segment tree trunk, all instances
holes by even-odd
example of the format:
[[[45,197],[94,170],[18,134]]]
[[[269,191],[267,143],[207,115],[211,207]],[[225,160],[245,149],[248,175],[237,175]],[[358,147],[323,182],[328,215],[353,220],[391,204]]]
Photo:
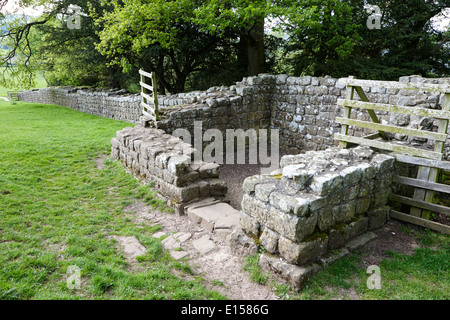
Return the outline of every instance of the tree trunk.
[[[254,27],[248,32],[247,46],[248,68],[248,72],[250,76],[255,75],[266,72],[265,58],[264,45],[264,18],[256,23]]]

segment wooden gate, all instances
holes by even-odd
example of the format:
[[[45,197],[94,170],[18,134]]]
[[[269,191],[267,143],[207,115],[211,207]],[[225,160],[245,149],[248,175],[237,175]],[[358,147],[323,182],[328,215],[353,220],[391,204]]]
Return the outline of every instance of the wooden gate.
[[[141,68],[139,71],[140,76],[140,80],[141,92],[142,100],[141,105],[143,109],[142,111],[145,122],[152,121],[156,122],[160,119],[159,115],[157,95],[157,86],[156,77],[154,72],[150,73],[143,71]]]
[[[447,138],[447,133],[450,116],[450,84],[417,84],[388,81],[380,81],[360,80],[350,77],[340,81],[347,85],[346,99],[339,99],[337,104],[343,107],[343,117],[337,117],[336,122],[342,124],[341,133],[335,133],[335,139],[340,140],[342,147],[347,147],[351,144],[358,144],[392,152],[397,161],[419,166],[416,179],[399,176],[394,177],[394,182],[415,187],[413,198],[403,196],[391,193],[390,201],[405,204],[411,207],[409,214],[391,209],[391,217],[445,233],[450,234],[450,226],[428,220],[432,211],[450,215],[450,208],[432,203],[436,191],[450,193],[450,186],[436,183],[439,169],[450,170],[450,162],[442,161],[444,145]],[[388,89],[411,90],[425,91],[445,94],[443,102],[442,110],[438,110],[409,107],[378,103],[371,103],[364,92],[363,87],[380,87]],[[433,132],[391,125],[381,124],[374,110],[433,118],[438,119],[438,132]],[[434,140],[434,150],[428,150],[387,142],[387,132]],[[348,134],[349,125],[378,131],[376,133],[363,137],[355,137]],[[358,108],[367,110],[372,121],[363,121],[351,118],[352,108]],[[354,100],[355,90],[361,101]]]
[[[7,91],[7,96],[10,101],[19,101],[18,94],[19,93],[21,92],[19,91]]]

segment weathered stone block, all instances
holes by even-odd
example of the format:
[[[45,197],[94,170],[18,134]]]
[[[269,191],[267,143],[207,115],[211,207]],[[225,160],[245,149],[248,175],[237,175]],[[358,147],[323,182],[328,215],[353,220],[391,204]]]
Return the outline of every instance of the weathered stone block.
[[[262,270],[273,273],[275,275],[281,280],[288,284],[295,290],[299,291],[303,288],[305,283],[311,275],[316,273],[321,270],[321,267],[317,264],[314,263],[306,266],[299,266],[291,264],[281,261],[276,257],[270,257],[266,254],[261,254],[259,264]]]
[[[226,181],[222,179],[217,178],[209,180],[210,190],[210,194],[212,195],[221,196],[226,194],[228,189]]]
[[[324,196],[340,186],[342,182],[342,177],[340,174],[336,173],[328,173],[326,174],[321,176],[317,176],[313,177],[312,182],[310,186],[313,191],[322,196]]]
[[[362,216],[358,218],[356,219],[358,220],[352,221],[349,225],[350,229],[349,234],[349,239],[350,239],[363,233],[367,231],[369,218]]]
[[[368,225],[368,230],[373,230],[380,227],[381,226],[387,221],[387,217],[389,210],[389,206],[385,206],[368,212],[367,214],[368,220],[369,218]]]
[[[331,229],[328,235],[328,250],[332,250],[338,248],[343,247],[346,243],[349,238],[351,227],[345,224],[341,224]]]
[[[253,235],[258,235],[260,230],[260,225],[258,221],[254,218],[242,211],[240,211],[240,216],[239,220],[240,226],[244,231],[249,233]]]
[[[269,183],[267,184],[259,184],[255,186],[255,197],[260,200],[264,202],[268,202],[271,194],[276,188],[276,184]]]
[[[315,238],[315,239],[298,243],[292,241],[282,236],[280,236],[278,243],[279,252],[282,257],[289,263],[302,265],[311,262],[317,261],[321,255],[325,254],[327,250],[328,238],[324,235]]]
[[[255,192],[255,186],[260,183],[264,183],[273,182],[277,180],[271,176],[267,175],[257,175],[255,176],[248,177],[244,180],[243,185],[243,191],[247,193],[247,194],[251,194]]]
[[[177,176],[179,176],[186,171],[187,168],[191,162],[191,158],[185,155],[180,155],[178,156],[173,156],[168,160],[167,167],[168,171],[173,174]]]
[[[278,243],[279,235],[275,232],[267,228],[264,228],[264,230],[261,235],[260,240],[261,245],[262,245],[267,252],[272,253],[272,254],[277,252],[278,250]]]
[[[290,196],[277,192],[272,192],[269,197],[269,201],[271,205],[279,209],[285,213],[294,214],[301,217],[309,215],[309,200],[301,198],[297,198]]]
[[[220,169],[220,165],[219,165],[215,163],[205,163],[199,167],[198,171],[200,175],[200,178],[217,178],[219,177]]]

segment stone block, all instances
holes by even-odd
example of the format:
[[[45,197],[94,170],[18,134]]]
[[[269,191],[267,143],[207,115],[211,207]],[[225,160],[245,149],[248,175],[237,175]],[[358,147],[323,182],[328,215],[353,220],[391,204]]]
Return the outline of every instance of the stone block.
[[[273,254],[277,252],[278,250],[278,243],[279,235],[275,232],[267,228],[264,228],[264,230],[261,235],[260,240],[260,242],[262,246],[268,252]]]
[[[276,184],[270,183],[266,184],[259,184],[255,186],[255,197],[260,200],[264,202],[268,202],[271,194],[276,188]]]
[[[311,189],[319,195],[324,196],[328,194],[335,189],[339,188],[341,186],[342,180],[342,176],[338,173],[326,173],[328,174],[313,177],[311,185],[310,184]]]
[[[342,177],[342,185],[344,188],[348,186],[352,186],[358,184],[361,179],[362,171],[363,170],[359,167],[355,166],[344,168],[340,173]]]
[[[242,211],[240,211],[239,222],[240,226],[244,231],[253,235],[258,235],[260,231],[260,225],[258,221],[254,218]]]
[[[236,228],[226,237],[226,241],[228,242],[233,253],[239,256],[243,256],[254,255],[258,253],[258,245],[249,237],[244,233],[242,229]]]
[[[276,208],[277,208],[285,213],[294,214],[301,217],[309,215],[309,200],[301,198],[297,198],[277,192],[272,192],[269,197],[269,203]]]
[[[228,187],[227,188],[227,184],[225,180],[217,178],[209,180],[209,186],[210,184],[209,191],[211,195],[219,196],[226,195]]]
[[[281,260],[276,257],[271,257],[266,254],[262,254],[260,257],[259,264],[262,270],[264,271],[273,273],[278,279],[291,286],[294,290],[299,291],[303,289],[304,285],[309,278],[311,276],[316,273],[322,269],[319,264],[314,263],[306,266],[299,266],[287,263]]]
[[[262,215],[263,220],[257,220],[262,224],[289,239],[296,242],[302,241],[306,237],[313,233],[317,222],[317,214],[312,214],[307,217],[299,217],[292,214],[287,214],[280,211],[272,207]]]
[[[321,208],[317,210],[317,227],[318,227],[320,231],[324,231],[328,230],[335,224],[335,220],[333,212],[333,207],[329,205],[326,206]]]
[[[171,156],[167,163],[167,168],[170,173],[179,176],[186,171],[187,167],[190,165],[191,161],[190,157],[189,157],[185,155],[181,155],[177,156]]]
[[[219,178],[220,168],[219,164],[213,163],[206,163],[202,165],[201,165],[198,170],[201,179],[202,178]]]
[[[379,208],[368,212],[367,214],[368,220],[369,218],[368,225],[368,230],[373,230],[378,228],[382,226],[387,220],[389,209],[388,205],[383,207]]]
[[[368,227],[368,223],[369,219],[368,218],[364,216],[360,216],[350,223],[349,224],[350,229],[349,232],[349,239],[351,239],[367,231]]]
[[[243,185],[243,191],[248,194],[251,194],[255,192],[255,186],[258,184],[263,183],[267,183],[276,181],[276,179],[269,175],[256,175],[254,176],[248,177],[244,180]]]
[[[281,235],[278,241],[278,248],[281,256],[289,263],[301,265],[316,261],[320,258],[319,257],[326,253],[328,244],[328,238],[324,235],[320,235],[311,240],[305,241],[298,243],[292,241],[282,236]]]
[[[340,224],[331,229],[328,235],[328,250],[331,250],[339,248],[344,246],[349,238],[351,227],[345,224]]]

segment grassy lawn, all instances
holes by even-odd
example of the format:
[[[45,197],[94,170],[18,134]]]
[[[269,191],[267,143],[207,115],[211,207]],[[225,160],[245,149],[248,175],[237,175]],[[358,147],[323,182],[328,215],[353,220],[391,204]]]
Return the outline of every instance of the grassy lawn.
[[[194,276],[188,265],[174,260],[162,250],[160,240],[150,236],[161,227],[154,225],[137,227],[123,212],[124,208],[139,199],[155,206],[168,214],[172,214],[156,196],[150,187],[142,185],[124,170],[120,163],[107,160],[103,169],[97,169],[94,159],[110,152],[110,140],[117,131],[131,124],[85,114],[57,106],[39,104],[0,102],[0,299],[223,299],[217,292],[205,290],[204,279]],[[141,243],[147,247],[147,253],[138,260],[139,271],[131,270],[116,241],[110,238],[115,235],[136,236]],[[69,289],[67,285],[68,269],[74,265],[81,269],[81,289]]]

